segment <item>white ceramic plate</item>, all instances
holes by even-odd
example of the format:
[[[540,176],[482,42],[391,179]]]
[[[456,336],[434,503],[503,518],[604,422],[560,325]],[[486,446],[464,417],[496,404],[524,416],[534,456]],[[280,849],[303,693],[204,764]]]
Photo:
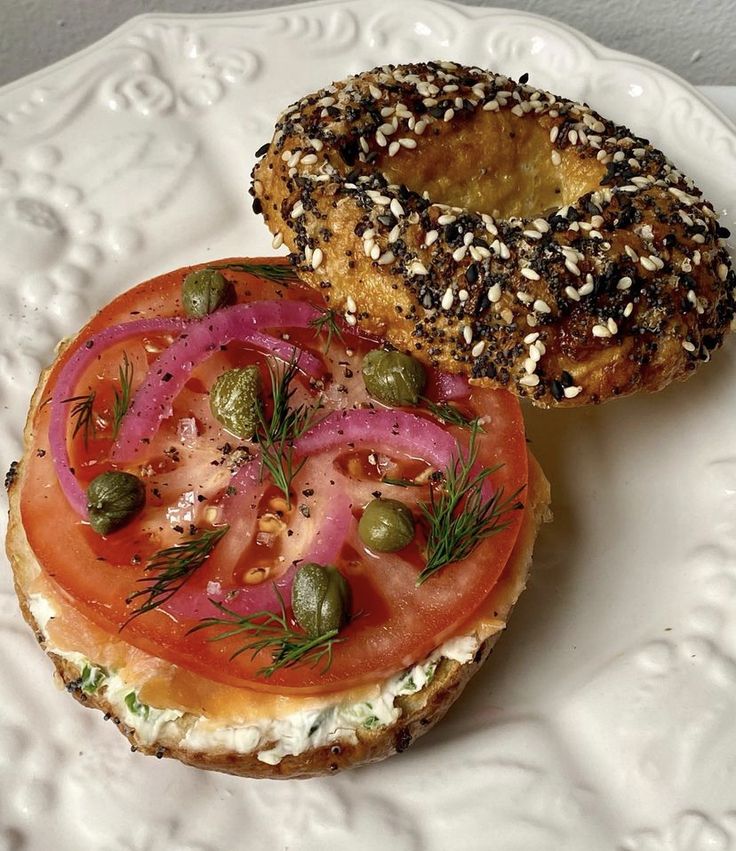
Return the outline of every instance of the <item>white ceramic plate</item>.
[[[532,582],[493,658],[439,728],[398,759],[337,777],[303,783],[238,780],[131,754],[116,731],[53,688],[47,663],[17,611],[8,570],[0,578],[0,849],[126,851],[286,848],[555,850],[727,851],[736,841],[736,353],[729,343],[698,376],[653,398],[636,398],[577,412],[527,412],[530,435],[554,487],[555,524],[541,534]],[[58,338],[77,329],[94,309],[142,278],[208,257],[269,251],[269,236],[245,196],[254,152],[269,136],[277,111],[305,92],[355,71],[390,61],[444,57],[491,67],[589,103],[656,142],[704,188],[733,230],[736,207],[736,137],[733,127],[691,88],[661,68],[603,48],[564,26],[526,14],[408,0],[322,3],[251,14],[137,18],[85,52],[0,91],[0,305],[2,312],[0,451],[4,468],[20,454],[20,437],[29,395]]]

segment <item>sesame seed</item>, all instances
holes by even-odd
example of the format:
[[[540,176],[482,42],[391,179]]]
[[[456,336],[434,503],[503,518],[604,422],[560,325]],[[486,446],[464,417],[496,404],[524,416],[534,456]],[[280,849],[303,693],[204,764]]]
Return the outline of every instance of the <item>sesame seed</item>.
[[[655,271],[657,268],[655,264],[647,257],[640,257],[639,261],[643,267],[649,271]]]
[[[639,258],[638,255],[631,246],[625,244],[624,249],[626,254],[635,262],[637,262]]]
[[[523,230],[523,235],[531,239],[538,240],[542,238],[542,234],[536,230]]]
[[[542,233],[547,233],[550,229],[548,222],[544,219],[538,218],[533,221],[533,223],[536,229]]]
[[[441,302],[441,305],[444,310],[449,310],[452,306],[454,299],[454,295],[451,288],[448,287],[443,295]]]
[[[436,229],[432,229],[426,233],[424,242],[425,246],[429,247],[439,238],[439,233]]]
[[[453,252],[452,257],[455,262],[461,262],[464,258],[467,252],[467,247],[464,245],[462,245]]]
[[[508,324],[512,324],[513,320],[513,312],[508,308],[504,308],[500,313],[501,318]]]
[[[558,136],[559,132],[559,126],[555,125],[550,131],[550,142],[554,144]]]
[[[551,153],[551,161],[554,166],[559,166],[561,163],[561,157],[559,152],[554,149]]]
[[[534,301],[534,297],[530,294],[524,291],[517,291],[516,296],[518,300],[524,304],[530,304]]]
[[[686,340],[682,342],[682,347],[687,351],[691,353],[696,351],[696,346],[691,342]]]
[[[346,322],[351,326],[355,326],[357,322],[356,316],[354,314],[350,313],[345,313],[344,317]]]
[[[580,295],[576,289],[570,285],[565,288],[565,294],[571,299],[575,301],[580,301]]]
[[[380,265],[387,265],[394,262],[395,257],[392,251],[388,250],[381,255],[376,262]]]
[[[466,247],[471,245],[473,241],[473,236],[472,232],[468,232],[464,234],[463,238],[463,242]]]
[[[578,132],[575,130],[570,130],[567,135],[569,140],[572,145],[576,145],[578,141]]]
[[[296,219],[300,217],[304,214],[304,208],[301,200],[296,202],[296,203],[292,209],[291,214],[291,219]]]
[[[717,271],[718,277],[721,282],[725,282],[727,278],[728,274],[728,268],[726,264],[722,263],[718,265]]]
[[[567,386],[563,391],[565,398],[571,399],[577,397],[582,390],[582,387],[578,386]]]
[[[530,280],[540,280],[540,275],[535,271],[529,267],[524,267],[521,270],[521,275]]]
[[[492,99],[484,104],[483,109],[485,111],[495,111],[499,110],[499,103],[497,99]]]
[[[525,371],[529,374],[533,374],[536,370],[537,366],[537,362],[530,357],[529,357],[524,360],[523,364]]]
[[[387,139],[381,130],[379,129],[375,135],[376,140],[379,146],[386,147],[387,143]]]
[[[388,151],[389,157],[393,157],[398,153],[401,148],[401,146],[398,141],[394,141],[389,144]]]
[[[608,317],[607,324],[608,329],[612,335],[618,334],[618,325],[612,317]]]
[[[378,87],[373,84],[369,84],[369,91],[371,95],[375,100],[379,100],[382,96],[382,91]]]
[[[692,235],[692,240],[697,243],[702,244],[705,242],[705,237],[703,234],[697,233]]]
[[[281,155],[281,157],[282,161],[287,162],[292,156],[292,152],[290,149],[286,149]]]
[[[529,356],[534,362],[538,362],[541,359],[542,353],[538,346],[535,344],[533,342],[529,348]]]
[[[380,246],[375,242],[372,247],[370,252],[370,256],[372,260],[378,260],[382,252]]]
[[[539,376],[535,374],[526,374],[519,379],[519,384],[529,387],[534,387],[538,385],[540,381]]]
[[[611,338],[611,332],[606,325],[597,324],[592,327],[592,332],[593,336],[600,338]]]
[[[534,343],[538,340],[540,335],[539,332],[534,332],[527,334],[524,338],[524,342],[526,345],[530,345]]]
[[[439,225],[445,225],[454,223],[456,220],[456,216],[449,214],[443,214],[439,216],[437,221]]]
[[[409,267],[410,274],[417,275],[427,275],[428,271],[422,262],[418,260],[413,260]]]
[[[505,260],[510,258],[510,251],[505,243],[501,242],[499,248],[499,252],[501,259]]]
[[[634,306],[633,302],[628,302],[623,311],[623,316],[627,318],[632,314]]]
[[[376,244],[372,239],[370,240],[364,240],[364,252],[366,256],[370,257],[373,249]]]
[[[533,308],[537,313],[542,313],[546,314],[551,313],[551,308],[544,300],[538,299],[534,301]]]
[[[403,137],[398,140],[398,141],[401,146],[407,149],[415,149],[417,146],[417,141],[411,138]]]
[[[575,262],[569,259],[565,259],[565,266],[568,271],[577,276],[581,276],[581,271]]]
[[[468,300],[469,296],[469,292],[465,289],[461,289],[458,293],[458,299],[463,303]]]
[[[590,283],[584,283],[578,290],[579,296],[586,296],[590,294],[594,291],[594,284]]]
[[[400,202],[396,198],[392,198],[389,208],[391,212],[396,218],[401,218],[404,214],[404,209]]]
[[[279,231],[277,231],[274,236],[272,242],[272,248],[276,249],[280,248],[283,244],[284,239],[283,238],[283,234]]]
[[[422,135],[428,123],[424,120],[420,120],[415,123],[414,130],[415,134]]]
[[[465,325],[463,328],[463,335],[465,342],[469,345],[471,344],[473,337],[473,331],[470,325]]]
[[[487,293],[488,300],[492,303],[497,303],[501,298],[502,293],[500,285],[498,283],[494,283],[489,289]]]
[[[628,290],[631,286],[633,282],[630,276],[623,276],[618,280],[617,285],[617,290],[622,291]]]
[[[479,341],[474,346],[471,351],[471,355],[475,358],[480,357],[485,349],[486,344],[485,341]]]
[[[317,155],[312,153],[306,155],[301,158],[301,165],[311,165],[315,164],[318,160]]]
[[[445,112],[443,118],[444,122],[449,122],[453,118],[455,114],[455,110],[452,108],[448,108]]]
[[[323,252],[320,248],[316,248],[312,254],[311,265],[313,270],[317,270],[321,264],[323,260]]]

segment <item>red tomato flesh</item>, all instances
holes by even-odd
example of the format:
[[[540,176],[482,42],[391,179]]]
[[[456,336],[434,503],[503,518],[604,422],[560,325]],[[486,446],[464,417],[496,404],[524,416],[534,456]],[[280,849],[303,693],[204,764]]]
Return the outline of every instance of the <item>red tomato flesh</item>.
[[[417,501],[428,498],[428,487],[408,488],[382,483],[376,464],[382,463],[390,477],[416,476],[426,465],[416,458],[380,456],[346,447],[307,460],[295,480],[293,506],[290,512],[266,475],[251,508],[238,518],[210,558],[188,579],[187,590],[200,589],[205,596],[213,581],[244,585],[248,571],[259,568],[264,581],[273,581],[305,554],[294,550],[322,530],[313,527],[320,515],[318,500],[328,497],[330,487],[349,486],[353,524],[336,564],[351,585],[355,617],[341,633],[329,668],[304,664],[277,670],[267,678],[258,672],[270,663],[269,651],[231,656],[239,648],[238,638],[212,642],[212,630],[189,631],[201,621],[154,610],[125,624],[133,610],[125,599],[140,588],[146,562],[157,551],[185,540],[194,527],[201,530],[218,524],[218,507],[237,462],[245,452],[257,453],[257,446],[227,434],[209,411],[208,391],[219,374],[230,367],[258,363],[265,371],[266,355],[240,344],[231,344],[198,366],[143,456],[125,468],[111,463],[112,401],[123,350],[134,367],[133,390],[142,382],[149,366],[171,338],[131,340],[102,352],[77,387],[78,396],[95,390],[96,434],[85,444],[80,433],[73,438],[70,420],[67,442],[71,462],[82,487],[106,469],[126,469],[144,479],[148,497],[144,511],[130,524],[103,539],[70,508],[57,482],[48,442],[49,404],[41,404],[35,412],[33,441],[24,464],[21,504],[23,522],[34,554],[66,600],[106,631],[149,653],[204,676],[231,685],[288,694],[309,694],[337,690],[381,679],[419,660],[460,629],[481,609],[506,564],[518,535],[522,511],[507,512],[505,529],[478,544],[467,559],[448,565],[418,587],[415,579],[424,565],[423,544],[426,535],[419,522],[416,542],[400,552],[376,555],[366,550],[357,534],[357,520],[374,492],[406,502],[418,518]],[[517,399],[505,391],[472,388],[470,397],[457,403],[466,413],[485,418],[485,431],[478,436],[478,463],[499,469],[492,475],[492,485],[510,495],[527,484],[527,457],[523,422]],[[353,333],[334,336],[325,355],[326,335],[311,330],[264,329],[275,335],[288,334],[290,341],[323,359],[327,373],[322,394],[324,410],[371,406],[359,369],[363,355],[378,343]],[[95,316],[68,347],[47,377],[41,400],[53,396],[55,379],[68,357],[93,334],[108,326],[147,317],[183,315],[179,291],[188,268],[155,278],[119,296]],[[303,300],[324,307],[320,295],[298,283],[277,284],[242,271],[223,270],[235,286],[238,302],[270,298]],[[279,517],[284,529],[274,536],[255,535],[256,523],[265,513]],[[295,401],[316,400],[315,389],[301,378]],[[444,425],[461,447],[467,447],[468,430]],[[410,412],[437,421],[423,408]],[[282,261],[260,259],[254,263],[282,265]]]

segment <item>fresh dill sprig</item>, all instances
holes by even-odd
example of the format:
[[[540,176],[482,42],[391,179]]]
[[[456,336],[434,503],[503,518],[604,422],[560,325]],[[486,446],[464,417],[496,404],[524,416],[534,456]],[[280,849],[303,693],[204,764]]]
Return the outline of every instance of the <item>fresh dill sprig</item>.
[[[501,519],[506,513],[523,507],[518,498],[522,488],[518,488],[510,497],[503,499],[503,488],[496,489],[490,498],[486,499],[483,494],[483,486],[487,478],[497,471],[499,467],[485,468],[474,474],[478,454],[477,437],[479,429],[476,424],[472,428],[467,455],[464,459],[460,449],[446,470],[442,481],[437,485],[431,484],[429,502],[419,502],[418,506],[427,524],[426,564],[416,580],[418,586],[446,565],[466,559],[481,541],[505,529],[510,521]]]
[[[431,414],[444,423],[457,426],[465,429],[472,430],[475,426],[478,430],[483,431],[477,418],[472,419],[463,414],[458,408],[445,402],[436,403],[423,396],[422,401],[424,406]]]
[[[146,598],[124,623],[123,627],[136,617],[160,607],[174,595],[206,560],[216,545],[227,532],[229,527],[223,526],[217,529],[205,530],[196,536],[175,545],[156,552],[148,561],[145,568],[146,574],[137,581],[147,586],[130,594],[125,600],[128,605],[142,596]]]
[[[329,351],[334,336],[343,341],[342,332],[337,322],[337,315],[335,311],[329,308],[322,310],[319,316],[309,321],[309,326],[315,328],[315,335],[319,335],[326,330],[326,340],[324,352],[326,355]]]
[[[280,612],[262,611],[243,616],[210,598],[210,602],[225,616],[207,618],[191,629],[189,633],[213,627],[227,627],[224,631],[209,638],[208,641],[220,641],[236,636],[242,636],[247,640],[229,656],[233,659],[251,650],[253,660],[262,650],[271,649],[271,663],[259,669],[256,674],[267,678],[280,669],[308,663],[314,668],[324,661],[323,673],[328,670],[332,662],[334,644],[345,640],[337,637],[338,629],[332,630],[316,637],[311,637],[302,631],[297,631],[290,625],[283,598],[278,589],[274,586],[280,605]]]
[[[85,448],[87,448],[90,437],[96,436],[96,429],[95,416],[93,407],[96,396],[96,391],[92,390],[89,394],[85,395],[76,396],[64,399],[61,403],[75,403],[71,410],[71,416],[74,420],[73,439],[81,430]]]
[[[112,437],[114,441],[117,437],[122,421],[130,405],[132,384],[134,369],[128,358],[127,353],[123,351],[123,361],[119,368],[119,373],[120,391],[114,388],[113,409],[113,432]]]
[[[295,351],[290,361],[282,367],[273,367],[269,362],[269,369],[273,402],[273,410],[270,420],[266,421],[262,408],[258,409],[260,424],[257,436],[261,449],[262,473],[265,468],[270,474],[275,484],[282,492],[290,508],[291,505],[291,487],[293,480],[304,465],[306,458],[296,462],[293,443],[314,424],[315,407],[304,405],[292,408],[290,403],[296,389],[291,386],[297,372],[297,356]]]
[[[225,269],[246,272],[262,279],[277,283],[288,285],[289,282],[296,282],[298,279],[292,266],[288,264],[265,264],[244,262],[242,263],[235,263],[219,264],[208,267],[216,270]]]

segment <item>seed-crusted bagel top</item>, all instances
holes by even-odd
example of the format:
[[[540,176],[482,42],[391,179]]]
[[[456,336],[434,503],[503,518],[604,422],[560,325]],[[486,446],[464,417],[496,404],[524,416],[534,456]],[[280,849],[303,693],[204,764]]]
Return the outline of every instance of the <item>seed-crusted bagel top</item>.
[[[253,172],[254,206],[274,233],[274,246],[288,245],[301,278],[318,288],[351,325],[357,324],[435,365],[501,386],[542,406],[594,403],[641,389],[656,390],[689,373],[721,343],[733,317],[736,277],[721,239],[729,236],[698,189],[646,140],[605,119],[588,107],[493,73],[448,62],[379,67],[306,96],[284,111]]]

